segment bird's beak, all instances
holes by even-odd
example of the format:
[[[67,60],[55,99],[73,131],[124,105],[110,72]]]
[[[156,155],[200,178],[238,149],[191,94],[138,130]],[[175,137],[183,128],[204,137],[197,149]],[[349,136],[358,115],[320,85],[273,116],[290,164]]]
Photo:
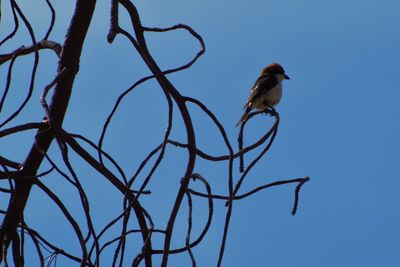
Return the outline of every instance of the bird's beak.
[[[288,75],[284,74],[284,78],[288,80],[290,80],[290,77]]]

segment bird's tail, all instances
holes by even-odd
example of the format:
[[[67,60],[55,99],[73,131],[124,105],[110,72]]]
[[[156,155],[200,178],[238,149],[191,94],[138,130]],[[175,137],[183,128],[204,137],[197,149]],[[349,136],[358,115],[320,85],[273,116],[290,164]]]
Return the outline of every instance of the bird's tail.
[[[240,126],[243,122],[247,120],[248,117],[251,110],[251,109],[248,105],[247,107],[246,105],[245,110],[243,114],[240,118],[237,124],[236,123],[236,127]]]

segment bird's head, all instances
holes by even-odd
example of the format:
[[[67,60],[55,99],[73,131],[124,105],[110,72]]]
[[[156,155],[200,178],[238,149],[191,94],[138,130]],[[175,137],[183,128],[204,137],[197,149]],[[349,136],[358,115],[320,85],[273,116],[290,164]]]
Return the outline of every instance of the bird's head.
[[[272,63],[264,68],[262,71],[261,75],[273,75],[277,77],[277,78],[281,80],[288,79],[288,80],[290,79],[288,75],[286,75],[284,70],[282,66],[280,64],[276,63]]]

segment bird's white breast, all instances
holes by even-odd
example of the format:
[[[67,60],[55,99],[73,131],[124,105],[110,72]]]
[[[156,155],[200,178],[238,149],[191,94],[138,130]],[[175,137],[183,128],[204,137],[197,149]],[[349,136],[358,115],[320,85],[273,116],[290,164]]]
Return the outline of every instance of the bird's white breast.
[[[254,101],[253,106],[254,107],[261,110],[266,108],[268,106],[272,107],[276,105],[280,102],[282,95],[282,85],[281,81],[279,81],[276,86],[272,88],[264,94]]]

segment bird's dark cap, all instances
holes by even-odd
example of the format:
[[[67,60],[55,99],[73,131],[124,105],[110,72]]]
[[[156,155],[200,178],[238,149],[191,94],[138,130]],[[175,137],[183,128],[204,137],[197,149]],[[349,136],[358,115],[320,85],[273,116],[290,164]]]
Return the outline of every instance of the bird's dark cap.
[[[284,75],[285,79],[290,79],[288,75],[285,74],[285,71],[281,65],[277,63],[273,63],[271,64],[270,64],[263,69],[261,75],[273,74],[274,75],[279,74]]]

